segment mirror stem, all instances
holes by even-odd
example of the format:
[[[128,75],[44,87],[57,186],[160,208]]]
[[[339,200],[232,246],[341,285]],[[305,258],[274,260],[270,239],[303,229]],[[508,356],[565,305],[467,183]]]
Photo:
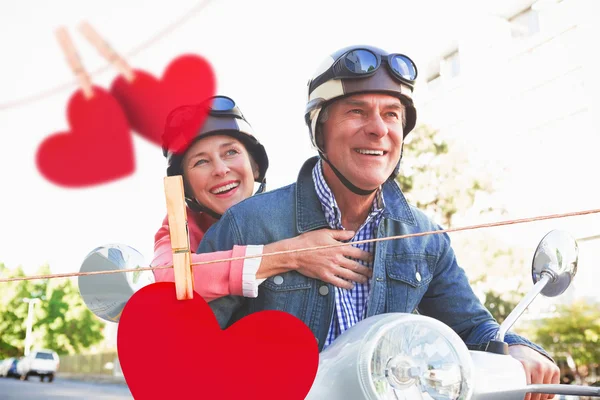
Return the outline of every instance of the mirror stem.
[[[497,341],[504,342],[505,334],[544,288],[550,281],[555,279],[550,271],[545,270],[540,274],[542,275],[541,279],[537,282],[529,293],[521,301],[502,323],[496,335],[495,340]]]

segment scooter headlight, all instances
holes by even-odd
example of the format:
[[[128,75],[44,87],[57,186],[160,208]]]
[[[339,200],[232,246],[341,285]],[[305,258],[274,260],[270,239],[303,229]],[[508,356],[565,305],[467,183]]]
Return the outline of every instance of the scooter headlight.
[[[444,324],[432,318],[407,314],[399,315],[388,314],[388,318],[383,319],[368,333],[359,355],[358,365],[359,375],[364,392],[369,394],[370,399],[470,399],[473,390],[472,371],[472,361],[467,348],[457,334]]]

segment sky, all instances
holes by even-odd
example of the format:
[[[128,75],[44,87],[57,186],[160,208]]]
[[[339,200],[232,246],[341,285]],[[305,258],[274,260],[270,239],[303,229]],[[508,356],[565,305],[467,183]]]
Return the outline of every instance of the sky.
[[[0,78],[0,201],[0,261],[11,268],[21,265],[31,275],[39,266],[48,263],[53,273],[78,272],[84,258],[93,248],[112,243],[127,244],[142,253],[147,263],[152,260],[154,235],[166,213],[163,185],[166,163],[159,148],[134,133],[135,173],[127,178],[84,189],[66,189],[46,180],[36,168],[35,155],[39,144],[51,134],[68,129],[66,106],[77,86],[54,35],[54,30],[62,25],[68,29],[85,69],[92,73],[92,82],[107,89],[118,74],[78,32],[78,23],[87,21],[135,68],[143,69],[158,78],[172,59],[184,54],[198,54],[209,60],[217,76],[217,92],[234,98],[267,150],[271,161],[268,176],[269,190],[293,182],[304,160],[314,155],[303,118],[306,96],[306,83],[326,55],[343,46],[363,43],[410,55],[418,65],[426,65],[430,57],[445,48],[461,34],[462,21],[473,13],[486,13],[481,1],[435,1],[373,0],[369,2],[330,0],[277,1],[273,0],[211,0],[200,10],[201,1],[153,2],[138,0],[118,1],[30,0],[17,2],[3,2],[0,6],[0,51],[3,60]],[[503,196],[516,205],[518,217],[600,208],[589,186],[570,201],[550,202],[547,193],[524,193],[525,180],[508,184],[515,175],[504,181]],[[534,246],[549,228],[565,226],[580,235],[597,234],[598,218],[578,217],[578,222],[544,223],[505,236],[527,238],[525,245]],[[529,175],[549,161],[543,154],[531,155]],[[561,154],[559,161],[567,170],[579,160],[576,154]],[[484,148],[492,159],[499,158],[498,149],[491,146]],[[188,18],[169,31],[163,31],[184,15]],[[26,100],[49,91],[53,92],[34,101]],[[106,154],[106,163],[110,162],[112,154]]]

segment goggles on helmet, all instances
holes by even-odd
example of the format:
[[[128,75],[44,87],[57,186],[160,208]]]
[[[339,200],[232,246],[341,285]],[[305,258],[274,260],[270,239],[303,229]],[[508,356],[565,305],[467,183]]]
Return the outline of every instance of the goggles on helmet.
[[[402,54],[396,54],[382,55],[374,52],[368,49],[353,49],[343,55],[325,72],[312,81],[309,88],[309,93],[322,84],[332,79],[336,79],[361,78],[373,75],[384,63],[393,77],[408,85],[413,86],[417,76],[417,69],[415,63],[408,57]]]
[[[209,113],[214,116],[227,116],[239,118],[244,118],[236,104],[234,100],[226,96],[221,95],[217,95],[206,101],[203,105],[209,109]]]

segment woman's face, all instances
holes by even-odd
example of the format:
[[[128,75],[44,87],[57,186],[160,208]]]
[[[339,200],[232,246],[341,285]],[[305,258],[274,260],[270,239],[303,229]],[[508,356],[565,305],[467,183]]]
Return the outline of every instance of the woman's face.
[[[249,155],[244,145],[233,137],[224,135],[216,135],[201,139],[194,143],[186,152],[182,164],[184,176],[189,185],[195,198],[198,202],[219,214],[223,214],[228,208],[251,196],[254,188],[254,181],[255,177]]]

